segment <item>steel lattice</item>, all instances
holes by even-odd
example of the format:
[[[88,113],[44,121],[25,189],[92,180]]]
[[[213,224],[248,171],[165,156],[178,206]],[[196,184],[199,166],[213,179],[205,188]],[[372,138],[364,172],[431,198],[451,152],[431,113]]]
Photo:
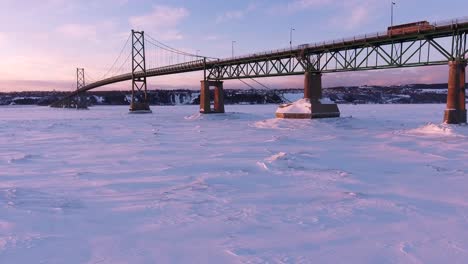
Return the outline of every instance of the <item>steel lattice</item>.
[[[134,31],[132,29],[132,104],[137,103],[148,103],[147,91],[146,68],[145,43],[144,32]],[[142,73],[144,74],[137,74]]]

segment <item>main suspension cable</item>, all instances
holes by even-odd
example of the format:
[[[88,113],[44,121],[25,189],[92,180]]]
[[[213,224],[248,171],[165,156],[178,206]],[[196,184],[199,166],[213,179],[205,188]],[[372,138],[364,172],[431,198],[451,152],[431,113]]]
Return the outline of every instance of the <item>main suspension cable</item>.
[[[123,53],[129,42],[132,36],[131,34],[130,34],[127,39],[119,54],[119,55],[107,72],[107,73],[102,76],[101,79],[105,79],[108,75],[112,71],[114,67],[120,59],[121,58]]]

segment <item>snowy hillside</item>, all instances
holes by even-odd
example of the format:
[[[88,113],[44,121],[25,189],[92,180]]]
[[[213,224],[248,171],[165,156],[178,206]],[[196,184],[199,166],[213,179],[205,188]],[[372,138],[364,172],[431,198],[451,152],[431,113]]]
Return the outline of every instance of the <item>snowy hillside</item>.
[[[94,263],[107,264],[130,263],[465,263],[468,256],[468,139],[468,126],[440,126],[444,105],[340,105],[343,118],[320,120],[273,120],[276,105],[258,106],[226,106],[227,115],[197,115],[198,106],[153,107],[153,115],[128,115],[126,107],[100,107],[87,111],[79,111],[33,107],[0,107],[0,263]]]
[[[447,85],[405,85],[407,86],[389,87],[382,87],[378,86],[374,87],[367,86],[357,87],[346,87],[330,88],[324,89],[324,96],[330,98],[340,104],[391,104],[424,103],[446,103]],[[273,104],[284,103],[288,101],[295,101],[303,97],[303,89],[289,89],[237,90],[225,89],[225,104]],[[19,93],[12,93],[0,94],[0,105],[48,105],[66,95],[68,93],[46,92],[23,92]],[[148,93],[149,100],[152,105],[176,105],[199,104],[199,98],[200,94],[198,90],[153,90]],[[92,91],[87,93],[86,97],[89,105],[128,105],[131,100],[131,93],[126,91]]]

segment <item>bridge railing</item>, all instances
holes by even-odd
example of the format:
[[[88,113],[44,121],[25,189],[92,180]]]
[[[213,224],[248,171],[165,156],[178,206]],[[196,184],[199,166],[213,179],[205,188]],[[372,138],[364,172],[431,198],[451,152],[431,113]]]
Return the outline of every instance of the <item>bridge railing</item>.
[[[146,73],[164,73],[176,71],[203,67],[204,63],[204,60],[196,60],[194,61],[177,64],[161,67],[150,69],[148,69]],[[117,75],[91,83],[90,83],[83,88],[86,89],[97,85],[99,86],[120,81],[123,79],[128,79],[131,77],[131,73],[127,73],[125,74]],[[136,72],[137,75],[141,75],[145,73],[143,72]]]
[[[252,57],[268,55],[288,52],[301,50],[305,48],[316,48],[333,45],[358,41],[364,41],[379,38],[388,37],[388,31],[381,31],[367,34],[363,34],[351,37],[340,39],[336,39],[306,44],[302,44],[297,46],[292,47],[273,50],[261,52],[252,53],[250,54],[232,57],[220,60],[221,62],[246,59]],[[468,17],[456,18],[458,19],[445,20],[431,23],[436,29],[442,27],[459,25],[464,24],[468,24]]]
[[[439,27],[455,25],[464,24],[468,23],[468,17],[465,17],[461,18],[453,19],[449,20],[445,20],[439,21],[432,23],[433,26]]]
[[[203,65],[204,61],[205,60],[197,60],[189,62],[188,62],[171,65],[155,68],[147,70],[149,72],[164,72],[176,70],[188,69],[194,67],[199,67]]]

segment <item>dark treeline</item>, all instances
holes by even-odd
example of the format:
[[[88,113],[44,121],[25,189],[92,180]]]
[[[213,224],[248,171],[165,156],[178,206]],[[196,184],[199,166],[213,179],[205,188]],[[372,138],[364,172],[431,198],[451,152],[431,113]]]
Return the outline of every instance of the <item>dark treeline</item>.
[[[350,103],[357,104],[374,103],[378,104],[395,103],[444,103],[446,99],[447,84],[413,84],[415,85],[395,86],[385,86],[337,87],[324,89],[324,97],[327,97],[336,102],[342,104]],[[225,104],[276,104],[285,102],[285,99],[295,100],[301,97],[302,89],[250,90],[243,90],[227,89],[225,92]],[[45,91],[41,92],[31,92],[20,92],[0,93],[0,105],[41,105],[46,106],[66,95],[68,92]],[[157,90],[155,91],[149,91],[149,100],[152,105],[169,105],[192,104],[199,104],[199,91],[193,90]],[[85,94],[89,105],[128,105],[131,97],[131,91],[91,91]]]

